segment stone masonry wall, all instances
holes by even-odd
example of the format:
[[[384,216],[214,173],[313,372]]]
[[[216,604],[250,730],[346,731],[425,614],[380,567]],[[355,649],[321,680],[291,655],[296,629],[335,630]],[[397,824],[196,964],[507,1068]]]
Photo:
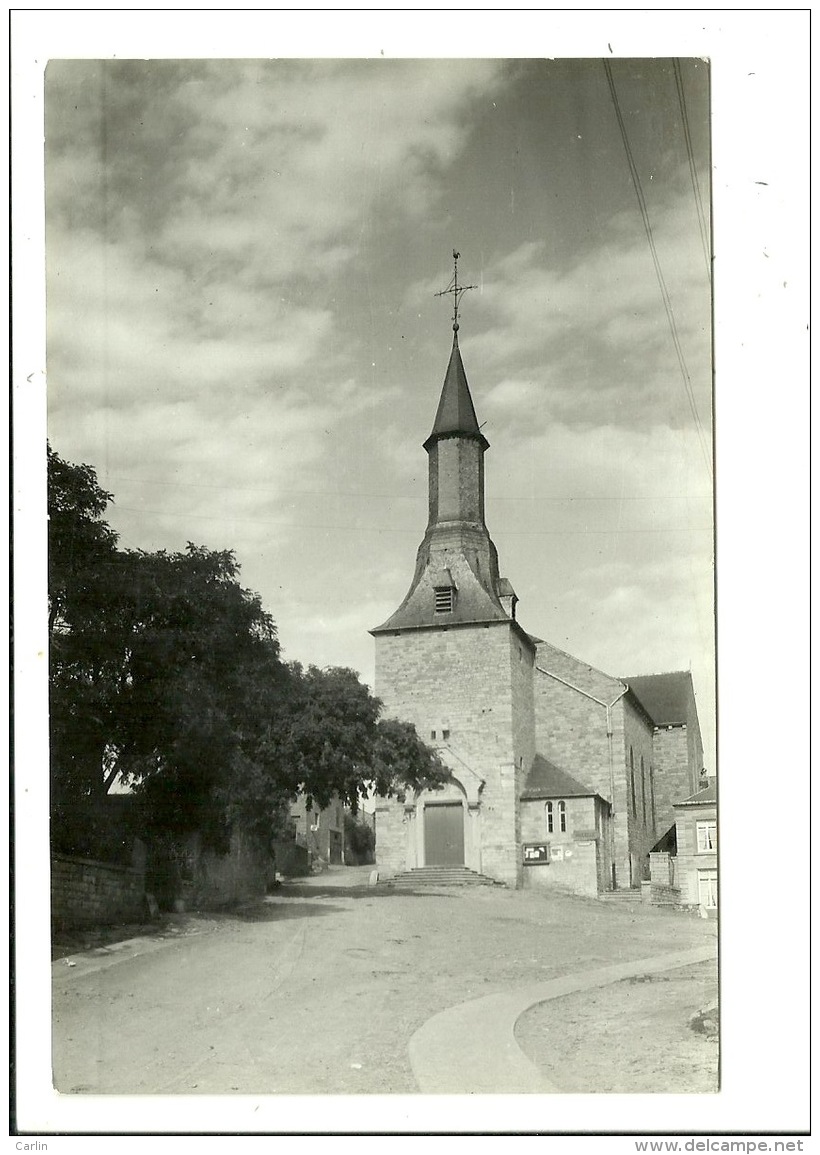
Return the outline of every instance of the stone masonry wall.
[[[387,877],[403,872],[408,866],[408,818],[405,812],[405,804],[394,798],[390,799],[378,798],[375,804],[375,825],[376,841],[375,852],[376,864],[380,873]]]
[[[535,676],[535,705],[536,743],[538,751],[559,767],[612,803],[612,816],[608,831],[605,862],[614,862],[616,886],[629,886],[630,860],[629,792],[624,763],[625,731],[624,699],[620,698],[611,709],[613,736],[607,736],[607,714],[604,706],[536,669]],[[608,678],[612,685],[595,685],[593,689],[608,694],[619,684]],[[572,674],[569,657],[560,676]],[[536,666],[541,665],[540,657],[536,657]],[[616,694],[616,689],[608,700],[612,701]],[[588,678],[591,685],[594,672]],[[612,785],[614,776],[614,798]]]
[[[510,631],[510,648],[512,695],[512,726],[516,776],[515,796],[519,803],[516,807],[516,843],[519,848],[518,857],[519,875],[523,868],[520,847],[522,841],[520,797],[536,753],[534,693],[534,653],[514,631]]]
[[[697,789],[701,770],[704,766],[704,753],[701,733],[693,687],[690,685],[687,713],[687,751],[693,780],[692,793]]]
[[[674,804],[688,798],[695,790],[694,777],[689,760],[689,744],[688,727],[677,726],[671,729],[655,729],[653,736],[653,761],[657,827],[659,836],[666,832],[675,822]]]
[[[535,677],[535,717],[537,749],[543,756],[571,774],[583,785],[588,786],[608,799],[610,794],[609,747],[606,724],[606,712],[604,708],[579,692],[536,670]]]
[[[627,822],[629,847],[634,857],[632,885],[638,885],[642,874],[648,875],[648,863],[646,857],[662,831],[657,826],[657,815],[653,826],[652,802],[653,784],[652,768],[654,755],[653,742],[653,727],[641,712],[627,699],[623,699],[624,743],[618,756],[623,760],[627,781]],[[633,808],[632,787],[632,768],[634,764],[635,804]]]
[[[624,685],[611,676],[546,642],[538,642],[536,663],[588,694],[605,702],[612,702]]]
[[[235,829],[231,835],[229,852],[221,855],[200,848],[198,836],[192,836],[196,864],[190,902],[196,908],[213,909],[260,897],[265,894],[268,883],[272,880],[275,864],[273,858],[255,838]]]
[[[414,723],[421,738],[429,742],[433,732],[449,731],[446,741],[457,761],[486,782],[481,793],[480,825],[481,871],[515,886],[521,881],[516,796],[517,776],[523,773],[517,761],[525,756],[526,704],[518,701],[525,675],[517,673],[513,689],[512,663],[519,661],[513,623],[501,622],[490,626],[476,625],[376,635],[376,693],[384,701],[386,714]],[[377,857],[380,867],[398,856],[400,837],[395,810],[385,811],[380,803],[377,810]],[[513,715],[515,711],[518,739],[514,737]]]
[[[91,860],[54,855],[51,862],[51,888],[52,924],[57,928],[62,929],[140,920],[144,914],[145,900],[145,871]]]

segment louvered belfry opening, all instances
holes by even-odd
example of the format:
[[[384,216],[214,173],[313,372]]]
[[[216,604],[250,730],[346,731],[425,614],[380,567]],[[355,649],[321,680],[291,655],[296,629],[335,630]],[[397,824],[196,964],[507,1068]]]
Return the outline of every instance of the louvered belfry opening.
[[[436,587],[434,591],[435,601],[435,612],[439,614],[452,612],[454,605],[454,598],[455,590],[450,586]]]

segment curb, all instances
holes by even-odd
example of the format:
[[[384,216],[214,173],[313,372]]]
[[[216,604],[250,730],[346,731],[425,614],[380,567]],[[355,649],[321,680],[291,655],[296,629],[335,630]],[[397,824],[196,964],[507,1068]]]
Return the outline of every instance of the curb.
[[[116,964],[144,955],[149,954],[187,939],[197,937],[210,932],[213,928],[208,925],[200,929],[188,929],[183,932],[167,934],[162,936],[141,936],[123,940],[61,957],[51,962],[53,978],[67,978],[71,967],[71,977],[77,977],[98,972]]]
[[[514,1026],[523,1013],[537,1004],[580,991],[607,985],[635,975],[661,972],[716,958],[715,942],[705,946],[613,965],[524,987],[515,992],[490,995],[460,1004],[432,1017],[411,1037],[408,1047],[411,1065],[419,1090],[426,1094],[491,1094],[562,1093],[528,1058],[515,1041]]]

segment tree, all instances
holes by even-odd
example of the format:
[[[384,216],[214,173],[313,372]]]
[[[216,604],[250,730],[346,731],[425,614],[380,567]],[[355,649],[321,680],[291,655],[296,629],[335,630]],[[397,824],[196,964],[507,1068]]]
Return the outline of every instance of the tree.
[[[324,808],[335,794],[355,812],[361,797],[371,792],[391,797],[412,788],[434,787],[449,779],[449,773],[434,751],[420,740],[412,724],[380,718],[382,704],[350,669],[333,667],[322,669],[312,666],[305,671],[296,663],[290,668],[294,682],[290,696],[285,701],[286,713],[279,732],[283,738],[282,757],[290,772],[292,784]]]
[[[359,865],[372,864],[375,860],[375,832],[373,827],[369,822],[358,819],[350,813],[345,813],[344,820],[344,832],[345,860],[348,865]]]
[[[134,786],[146,825],[158,831],[199,830],[215,845],[223,844],[233,823],[269,836],[284,824],[292,797],[301,790],[325,806],[336,793],[355,811],[360,797],[371,790],[388,795],[416,785],[433,785],[446,779],[447,771],[409,725],[380,719],[381,704],[351,670],[286,665],[281,659],[275,624],[256,594],[240,586],[236,555],[188,543],[184,552],[122,551],[102,516],[112,496],[101,489],[91,466],[70,466],[49,449],[51,684],[51,740],[54,829],[72,848],[105,819],[99,807],[117,775]]]
[[[123,557],[116,549],[117,535],[102,518],[111,495],[101,489],[91,466],[66,463],[48,446],[48,548],[50,664],[50,720],[52,787],[56,803],[73,798],[94,798],[103,793],[102,762],[111,723],[111,707],[122,673],[123,635],[128,632]]]

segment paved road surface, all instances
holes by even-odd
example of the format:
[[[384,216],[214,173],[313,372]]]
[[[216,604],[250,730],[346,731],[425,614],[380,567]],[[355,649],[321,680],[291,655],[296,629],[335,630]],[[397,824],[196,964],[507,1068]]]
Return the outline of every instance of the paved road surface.
[[[466,1000],[614,963],[700,946],[715,938],[715,925],[688,916],[632,906],[487,888],[411,893],[363,885],[366,875],[358,873],[353,887],[339,886],[342,876],[287,887],[263,903],[233,916],[209,917],[202,931],[135,954],[91,954],[54,963],[54,1077],[61,1092],[135,1094],[412,1093],[418,1090],[408,1056],[409,1039],[432,1016]]]

